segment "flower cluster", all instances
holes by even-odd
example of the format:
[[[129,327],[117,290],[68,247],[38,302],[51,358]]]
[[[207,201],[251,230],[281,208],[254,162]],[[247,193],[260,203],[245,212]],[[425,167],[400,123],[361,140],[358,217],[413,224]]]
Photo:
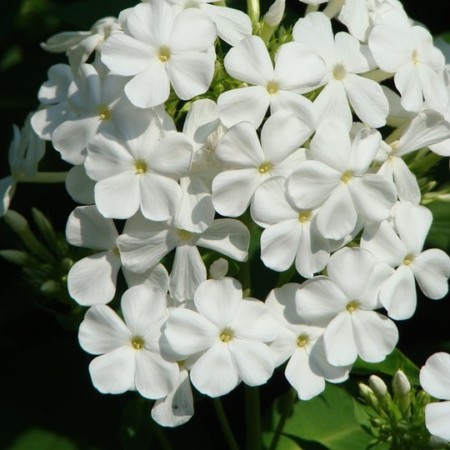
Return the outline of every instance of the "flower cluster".
[[[194,413],[192,388],[213,398],[227,394],[241,382],[253,387],[266,383],[279,365],[301,400],[320,395],[327,382],[338,383],[347,379],[357,358],[367,362],[381,362],[398,344],[396,321],[410,318],[416,310],[416,283],[425,296],[437,300],[447,295],[450,259],[441,249],[423,249],[433,218],[424,200],[433,196],[428,163],[450,156],[450,68],[426,28],[412,21],[397,0],[308,1],[304,17],[283,26],[284,2],[277,0],[261,20],[256,7],[245,12],[207,1],[151,0],[122,11],[117,17],[100,19],[89,32],[63,33],[50,38],[43,49],[67,53],[69,64],[54,64],[38,93],[40,106],[11,146],[12,177],[2,181],[3,212],[9,207],[12,185],[36,175],[43,141],[48,141],[71,167],[65,180],[69,194],[79,205],[69,216],[65,235],[70,244],[93,251],[73,264],[67,276],[68,291],[76,303],[89,308],[79,329],[80,346],[93,357],[89,369],[93,384],[100,392],[116,394],[135,389],[143,397],[155,400],[151,416],[164,427],[185,423]],[[261,299],[252,298],[251,263],[259,257],[267,270],[279,272],[281,282]],[[128,282],[126,292],[116,292],[119,270]],[[116,295],[121,296],[120,310],[110,306]],[[255,240],[261,251],[248,248]]]

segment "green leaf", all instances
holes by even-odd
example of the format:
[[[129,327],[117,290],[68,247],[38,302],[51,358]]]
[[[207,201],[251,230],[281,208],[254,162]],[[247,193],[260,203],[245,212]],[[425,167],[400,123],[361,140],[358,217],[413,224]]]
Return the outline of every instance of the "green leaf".
[[[358,359],[355,363],[352,369],[352,374],[369,375],[377,373],[393,376],[400,368],[405,374],[413,385],[419,385],[419,368],[399,350],[395,349],[384,361],[377,363],[369,363]]]
[[[18,437],[12,446],[7,450],[79,450],[78,446],[70,440],[64,437],[40,428],[31,428]]]
[[[302,447],[297,444],[294,440],[289,437],[282,435],[279,440],[277,445],[276,450],[303,450]],[[265,448],[269,448],[271,443],[274,436],[274,432],[268,432],[263,434],[263,444]]]
[[[355,406],[356,402],[347,390],[341,385],[327,384],[325,391],[320,395],[308,401],[297,401],[293,409],[292,415],[287,420],[282,434],[296,441],[305,450],[324,448],[331,450],[345,450],[354,449],[365,450],[373,438],[363,430],[355,416]],[[279,417],[278,406],[283,400],[279,399],[272,411],[272,423],[276,424]],[[314,444],[308,445],[307,441],[311,441],[321,444],[321,447]]]
[[[427,206],[431,211],[433,215],[433,222],[427,237],[427,246],[432,247],[436,247],[448,252],[450,249],[450,202],[437,201],[429,204]]]

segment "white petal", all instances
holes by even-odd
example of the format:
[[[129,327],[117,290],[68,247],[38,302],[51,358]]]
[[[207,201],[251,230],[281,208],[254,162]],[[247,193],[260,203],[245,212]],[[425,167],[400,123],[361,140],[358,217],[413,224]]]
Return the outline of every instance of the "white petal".
[[[448,279],[450,276],[450,257],[443,251],[439,249],[429,249],[414,258],[411,268],[422,292],[429,298],[434,299],[442,299],[448,292]]]
[[[373,311],[356,311],[352,316],[355,342],[358,350],[358,354],[364,361],[371,362],[379,362],[385,359],[385,357],[393,351],[398,341],[398,331],[396,326],[391,320],[384,316]]]
[[[351,167],[356,173],[361,174],[366,172],[373,161],[382,142],[381,135],[378,131],[365,128],[362,128],[356,135],[352,143],[351,160]]]
[[[68,171],[65,182],[66,189],[74,201],[78,203],[87,205],[95,203],[94,190],[95,182],[87,176],[84,165],[80,165],[78,166],[74,166]]]
[[[450,401],[445,402],[426,404],[425,415],[426,426],[428,430],[432,435],[437,436],[447,441],[450,441],[450,430],[448,426],[449,421],[450,417]]]
[[[89,370],[93,385],[102,393],[119,394],[134,388],[135,362],[135,352],[131,346],[123,346],[95,358],[89,365]]]
[[[163,359],[159,354],[150,352],[144,349],[136,352],[136,364],[135,381],[136,389],[144,398],[155,399],[161,398],[169,394],[175,388],[179,370],[176,362],[169,362]]]
[[[120,257],[112,251],[93,254],[76,262],[69,271],[67,280],[69,295],[81,305],[86,306],[105,304],[112,300],[116,291],[117,274],[121,266]]]
[[[189,245],[179,245],[176,249],[173,265],[170,277],[169,289],[172,297],[173,297],[179,301],[189,300],[193,299],[195,291],[199,285],[207,279],[206,268],[197,247]]]
[[[324,342],[327,359],[332,365],[339,366],[344,366],[352,364],[356,359],[358,355],[353,329],[351,314],[346,312],[342,312],[335,317],[328,325],[324,333]]]
[[[233,361],[231,357],[228,345],[219,341],[214,345],[205,353],[199,358],[192,368],[190,374],[192,383],[198,391],[211,397],[218,397],[227,394],[237,386],[241,380],[239,377]]]
[[[105,305],[99,305],[89,308],[85,315],[84,319],[80,325],[78,337],[80,345],[86,352],[93,354],[100,354],[109,352],[119,347],[129,344],[131,336],[130,332],[124,323],[112,309]]]
[[[390,161],[389,161],[392,167],[395,185],[396,185],[398,196],[400,201],[407,201],[415,204],[419,204],[421,199],[421,193],[416,176],[411,172],[402,158],[396,157],[392,157]]]
[[[274,364],[268,346],[263,343],[256,341],[251,341],[236,339],[232,339],[229,344],[229,350],[236,369],[243,382],[250,386],[258,386],[264,384],[272,375],[274,368]]]
[[[446,400],[450,400],[450,356],[448,353],[438,352],[429,357],[420,371],[420,384],[425,391],[436,398]]]

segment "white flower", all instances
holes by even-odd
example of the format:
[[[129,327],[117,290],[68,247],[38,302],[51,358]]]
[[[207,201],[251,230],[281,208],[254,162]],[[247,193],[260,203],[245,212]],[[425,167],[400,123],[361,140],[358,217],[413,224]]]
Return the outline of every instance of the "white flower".
[[[167,396],[176,386],[179,372],[177,363],[164,359],[160,342],[161,327],[166,315],[166,292],[158,290],[152,290],[144,286],[136,286],[126,291],[122,297],[121,308],[125,322],[110,308],[105,305],[97,305],[90,308],[87,312],[79,330],[79,341],[82,348],[87,352],[94,355],[100,355],[93,359],[90,364],[89,369],[93,384],[100,392],[116,394],[135,389],[145,398],[156,399]]]
[[[333,382],[342,382],[348,378],[350,366],[336,367],[329,364],[326,358],[323,345],[323,336],[324,328],[305,324],[301,317],[297,313],[295,309],[295,298],[299,285],[291,283],[271,291],[265,301],[268,311],[276,318],[280,325],[280,329],[277,338],[270,344],[276,367],[288,360],[285,370],[285,375],[290,384],[295,388],[300,399],[307,400],[320,394],[325,388],[325,380]]]
[[[297,313],[306,321],[326,327],[324,334],[324,345],[328,361],[332,364],[338,366],[350,365],[356,360],[357,356],[368,362],[378,362],[384,360],[386,356],[392,352],[398,340],[398,331],[394,323],[386,317],[374,311],[379,307],[378,294],[381,283],[392,273],[387,265],[376,264],[375,259],[369,251],[363,249],[346,247],[333,254],[327,266],[328,277],[321,276],[310,279],[303,284],[297,293],[296,298]]]
[[[448,353],[438,352],[429,357],[420,371],[420,383],[423,389],[432,396],[446,401],[442,402],[433,402],[426,405],[425,410],[425,418],[426,426],[431,434],[447,441],[450,441],[450,429],[448,425],[450,420],[450,356]]]
[[[216,37],[216,29],[214,23],[202,12],[194,8],[186,9],[178,13],[179,9],[162,0],[155,0],[149,3],[138,4],[127,13],[122,26],[125,33],[116,33],[109,38],[102,49],[102,62],[115,74],[132,77],[125,87],[125,92],[130,101],[137,107],[146,108],[157,106],[166,101],[169,95],[171,85],[179,98],[186,100],[203,93],[208,89],[214,73],[214,58],[207,52],[213,44]]]
[[[95,199],[98,210],[106,217],[113,218],[129,218],[140,209],[143,215],[150,219],[162,221],[168,219],[173,216],[181,196],[181,189],[177,180],[188,173],[190,167],[192,155],[192,145],[189,139],[181,133],[169,132],[161,140],[161,130],[156,119],[148,129],[137,138],[122,141],[112,136],[97,135],[90,142],[85,163],[86,170],[89,177],[97,181],[95,188]]]
[[[380,292],[380,301],[387,311],[390,317],[399,320],[410,318],[416,309],[416,294],[415,279],[424,294],[429,298],[436,299],[444,297],[448,291],[448,279],[450,275],[450,257],[440,249],[430,249],[422,251],[426,237],[432,222],[432,214],[426,207],[406,202],[401,202],[396,205],[394,221],[397,235],[390,223],[386,221],[366,227],[361,240],[361,246],[371,252],[378,261],[387,263],[396,270],[383,285]]]
[[[272,341],[277,335],[278,325],[270,315],[262,302],[252,299],[243,299],[241,285],[235,280],[228,277],[218,280],[208,280],[201,284],[195,292],[194,301],[197,312],[186,308],[173,310],[165,324],[164,335],[170,347],[179,354],[189,355],[200,354],[199,358],[193,363],[190,374],[192,383],[198,391],[212,397],[216,397],[227,394],[242,381],[248,385],[253,386],[264,384],[272,374],[274,365],[270,351],[266,343]]]
[[[296,131],[300,121],[294,116],[280,112],[270,117],[264,124],[261,133],[261,144],[258,138],[255,127],[247,122],[238,123],[228,130],[218,143],[216,150],[216,158],[224,165],[224,170],[214,178],[212,186],[213,201],[216,211],[222,215],[236,217],[242,214],[247,208],[252,200],[256,188],[264,181],[272,176],[278,175],[286,177],[292,172],[299,160],[305,159],[303,153],[298,147],[303,143],[305,138],[302,132]]]
[[[325,267],[329,259],[330,253],[330,242],[322,236],[317,229],[315,218],[317,210],[300,210],[293,205],[285,195],[285,179],[280,177],[274,177],[261,184],[256,190],[252,204],[251,211],[252,218],[256,223],[265,228],[261,236],[261,259],[267,267],[277,271],[287,270],[295,260],[295,266],[299,274],[306,278],[310,278]]]
[[[444,83],[443,73],[445,64],[445,60],[441,51],[433,45],[433,38],[427,29],[421,26],[411,26],[407,16],[400,10],[394,8],[388,11],[389,20],[384,19],[374,26],[370,34],[368,44],[375,60],[380,69],[386,72],[395,74],[394,79],[395,85],[401,94],[401,102],[403,107],[409,111],[420,112],[424,99],[430,108],[440,111],[444,110],[448,104],[448,93]]]
[[[298,93],[310,92],[317,85],[324,75],[325,67],[320,57],[313,51],[305,45],[294,42],[281,45],[276,55],[274,67],[264,41],[259,36],[251,36],[246,38],[228,52],[224,60],[224,64],[227,71],[231,76],[252,86],[227,91],[221,94],[218,99],[218,108],[220,117],[225,126],[229,127],[241,121],[248,121],[257,129],[261,123],[270,105],[271,113],[285,109],[292,103],[296,104],[304,113],[306,125],[311,126],[313,116],[311,102]]]
[[[209,248],[239,261],[246,260],[250,236],[247,227],[237,220],[229,219],[217,219],[203,233],[193,233],[179,228],[173,223],[147,221],[138,216],[128,222],[124,233],[119,237],[117,242],[123,263],[130,271],[143,272],[158,264],[164,256],[176,248],[175,256],[170,277],[170,293],[177,301],[191,300],[196,289],[206,278],[206,268],[199,252],[197,246]]]
[[[320,84],[325,86],[318,96],[314,103],[319,117],[334,119],[339,119],[345,122],[350,129],[352,119],[350,105],[359,118],[370,127],[380,127],[385,125],[388,112],[388,103],[387,99],[378,83],[358,75],[373,69],[370,59],[366,56],[367,51],[356,38],[345,32],[339,32],[334,37],[330,21],[322,12],[312,12],[302,19],[298,20],[293,29],[293,36],[295,41],[305,43],[315,50],[318,54],[325,61],[327,68],[326,74]]]
[[[323,236],[330,239],[340,239],[354,230],[359,218],[371,221],[380,221],[388,217],[397,197],[395,186],[391,180],[379,174],[370,173],[369,167],[373,160],[380,145],[381,135],[375,130],[360,129],[352,143],[344,123],[336,121],[327,121],[320,126],[311,142],[309,155],[311,159],[301,163],[287,181],[288,196],[299,209],[306,210],[320,208],[317,214],[317,227]]]

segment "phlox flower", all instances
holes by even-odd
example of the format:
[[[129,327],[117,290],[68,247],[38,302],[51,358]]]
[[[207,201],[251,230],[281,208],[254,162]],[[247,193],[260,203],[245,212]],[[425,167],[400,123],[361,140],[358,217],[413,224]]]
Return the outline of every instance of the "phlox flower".
[[[157,265],[165,255],[175,249],[175,255],[170,277],[170,293],[177,301],[191,300],[197,287],[206,279],[206,267],[196,246],[208,248],[216,251],[238,261],[246,261],[250,236],[247,227],[237,220],[229,219],[216,219],[203,233],[195,233],[179,228],[172,222],[157,222],[145,220],[141,216],[136,216],[128,222],[124,233],[118,239],[117,243],[124,266],[133,272],[141,273]]]
[[[212,185],[212,191],[214,207],[219,214],[226,216],[236,217],[242,214],[251,203],[256,188],[269,177],[277,175],[287,177],[297,165],[299,161],[304,159],[304,152],[298,149],[305,139],[305,135],[297,127],[300,122],[295,116],[280,112],[268,118],[261,129],[261,143],[258,137],[255,127],[248,122],[240,122],[229,129],[219,141],[215,153],[217,160],[223,164],[223,170],[214,179]]]
[[[450,419],[450,357],[449,353],[439,352],[430,356],[420,371],[420,384],[425,391],[432,396],[446,401],[440,402],[434,402],[430,403],[425,406],[425,420],[426,426],[431,434],[447,441],[450,441],[450,430],[448,426]]]
[[[86,158],[85,165],[88,176],[97,182],[95,186],[95,200],[97,208],[105,217],[122,219],[132,217],[139,209],[144,216],[150,219],[162,221],[172,217],[181,197],[181,190],[178,182],[179,178],[187,174],[190,168],[193,148],[189,139],[181,133],[173,132],[166,133],[162,138],[162,131],[158,121],[154,120],[150,125],[147,130],[133,139],[122,140],[110,135],[97,135],[90,142]]]
[[[330,242],[318,232],[315,219],[317,210],[301,210],[293,205],[286,196],[285,187],[285,179],[281,177],[274,177],[267,180],[258,187],[255,193],[251,209],[251,214],[254,221],[264,228],[261,238],[261,259],[267,267],[277,271],[287,270],[295,260],[295,266],[299,274],[306,278],[310,278],[325,267],[330,257]]]
[[[294,41],[303,43],[314,49],[325,62],[327,71],[319,84],[324,87],[314,102],[318,115],[325,118],[339,119],[345,122],[350,130],[352,119],[351,107],[361,121],[371,127],[377,128],[385,125],[389,107],[387,99],[378,83],[360,75],[372,69],[373,65],[370,58],[366,46],[360,44],[354,36],[344,32],[339,32],[334,37],[330,21],[322,12],[313,12],[298,20],[293,29]]]
[[[132,77],[125,86],[125,94],[134,105],[141,108],[150,108],[164,103],[168,99],[171,85],[179,99],[187,100],[208,90],[214,71],[214,57],[208,53],[216,38],[216,26],[204,13],[193,7],[181,11],[163,0],[155,0],[148,3],[138,4],[127,12],[122,22],[123,33],[116,33],[109,38],[102,49],[102,62],[115,74]]]
[[[275,366],[279,366],[287,360],[285,375],[289,383],[294,387],[300,399],[307,400],[319,395],[325,388],[325,380],[336,383],[345,381],[348,377],[350,367],[346,366],[340,367],[333,366],[327,361],[323,345],[323,336],[324,328],[306,324],[297,313],[295,307],[295,297],[300,285],[289,283],[280,288],[275,289],[270,292],[265,302],[268,310],[279,322],[280,328],[276,339],[269,344],[275,361]]]
[[[390,317],[399,320],[411,318],[416,308],[417,298],[416,294],[415,279],[424,294],[431,299],[438,299],[444,297],[448,291],[448,279],[450,275],[450,257],[440,249],[430,249],[422,251],[426,237],[432,222],[432,214],[426,207],[406,202],[399,202],[395,208],[394,219],[395,231],[391,224],[386,221],[366,227],[361,240],[361,246],[371,252],[378,261],[387,263],[396,270],[385,282],[381,287],[380,300]]]
[[[325,238],[339,240],[354,230],[359,219],[371,221],[380,221],[388,217],[397,197],[395,186],[392,181],[382,175],[371,173],[370,168],[381,143],[381,135],[375,130],[361,129],[351,142],[346,126],[342,122],[328,121],[321,124],[311,142],[308,160],[300,163],[298,167],[287,179],[287,195],[296,207],[303,210],[319,209],[316,220],[318,229]]]
[[[264,41],[259,36],[251,36],[244,39],[236,46],[229,50],[224,60],[225,68],[230,75],[238,80],[246,82],[252,86],[225,91],[218,97],[218,108],[220,117],[225,126],[229,127],[241,121],[248,121],[257,129],[261,123],[270,105],[271,114],[286,109],[293,104],[303,112],[305,125],[311,127],[314,122],[311,102],[300,94],[311,91],[323,77],[325,69],[324,63],[314,51],[301,43],[291,42],[280,46],[275,57],[275,68]]]
[[[324,347],[328,361],[333,365],[339,366],[352,365],[358,356],[367,362],[379,362],[392,352],[398,342],[398,331],[394,323],[385,316],[375,311],[379,306],[378,295],[381,283],[393,272],[386,264],[376,264],[375,258],[369,251],[359,248],[351,248],[345,247],[332,255],[327,266],[327,276],[314,277],[302,284],[296,295],[297,313],[301,318],[311,324],[325,327],[324,335]]]
[[[89,370],[93,384],[102,393],[118,394],[130,390],[136,390],[144,397],[151,399],[158,399],[166,396],[173,390],[177,383],[179,373],[177,363],[164,358],[160,341],[161,333],[161,327],[166,317],[167,310],[166,293],[158,289],[150,289],[146,286],[136,286],[127,290],[122,297],[121,308],[124,318],[124,322],[108,305],[96,305],[89,308],[79,329],[79,341],[82,348],[87,352],[96,356],[89,365]]]
[[[216,397],[227,394],[242,381],[247,385],[254,386],[264,384],[273,373],[274,363],[267,344],[277,336],[278,324],[269,314],[263,302],[253,299],[243,299],[241,285],[233,278],[224,278],[219,280],[207,280],[198,287],[194,296],[195,311],[185,308],[173,310],[165,323],[164,335],[170,348],[179,355],[199,355],[197,360],[191,366],[190,375],[191,381],[197,390],[211,397]]]
[[[448,93],[444,81],[443,75],[445,63],[445,59],[441,51],[433,45],[432,36],[425,27],[411,24],[408,17],[403,11],[393,8],[384,14],[385,18],[375,25],[370,34],[368,42],[369,47],[378,66],[383,71],[394,74],[394,83],[401,95],[402,106],[409,111],[419,112],[422,108],[424,99],[427,103],[428,107],[440,111],[446,108],[448,104]]]

